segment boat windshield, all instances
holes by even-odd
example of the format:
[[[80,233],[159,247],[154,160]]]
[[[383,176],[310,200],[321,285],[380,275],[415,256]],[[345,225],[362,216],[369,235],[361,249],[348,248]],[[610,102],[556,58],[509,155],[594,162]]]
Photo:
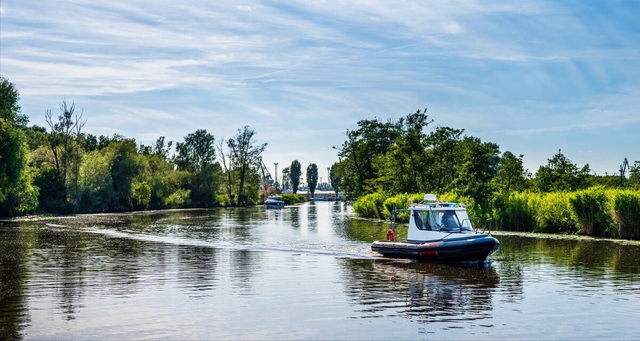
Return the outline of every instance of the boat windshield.
[[[421,230],[446,231],[451,230],[471,230],[471,227],[468,221],[469,219],[464,211],[449,210],[435,211],[420,211],[416,210],[414,213],[414,220],[417,228]]]

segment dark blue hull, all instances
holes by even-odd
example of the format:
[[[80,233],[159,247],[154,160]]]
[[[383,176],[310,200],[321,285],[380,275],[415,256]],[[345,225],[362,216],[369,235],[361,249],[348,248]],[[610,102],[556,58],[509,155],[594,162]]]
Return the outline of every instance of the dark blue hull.
[[[379,241],[374,242],[371,247],[373,251],[377,252],[386,257],[399,258],[406,258],[426,261],[449,262],[484,261],[490,255],[496,251],[500,245],[499,241],[489,235],[470,235],[454,239],[440,240],[426,243],[422,242],[401,242]]]

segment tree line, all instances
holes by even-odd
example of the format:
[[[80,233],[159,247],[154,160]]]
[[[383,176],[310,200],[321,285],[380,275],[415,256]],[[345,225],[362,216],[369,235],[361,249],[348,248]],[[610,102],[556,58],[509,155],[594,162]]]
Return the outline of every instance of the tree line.
[[[336,147],[340,161],[334,164],[331,171],[331,182],[344,191],[347,198],[353,201],[365,195],[378,192],[388,194],[428,192],[437,194],[454,193],[459,196],[472,198],[476,204],[484,204],[491,200],[495,193],[508,193],[512,191],[531,191],[544,193],[559,191],[575,191],[598,185],[609,187],[620,187],[620,177],[613,175],[598,176],[592,174],[588,164],[580,167],[563,154],[561,150],[550,158],[547,165],[540,166],[534,175],[523,167],[523,155],[517,155],[510,151],[501,152],[497,144],[483,141],[479,138],[464,134],[464,130],[445,126],[437,126],[429,133],[426,129],[434,123],[423,109],[396,120],[390,119],[384,122],[377,119],[358,121],[358,129],[345,131],[346,139],[340,147]],[[625,185],[630,188],[640,188],[640,161],[635,161],[630,170],[630,176]]]
[[[136,143],[134,139],[118,135],[97,137],[82,130],[87,121],[82,110],[77,110],[75,103],[61,102],[57,117],[50,109],[45,112],[46,127],[28,126],[28,118],[21,112],[18,89],[5,78],[0,76],[0,216],[12,216],[34,212],[68,213],[101,212],[188,207],[243,206],[260,202],[265,194],[261,187],[265,175],[261,155],[267,147],[266,143],[258,144],[255,139],[256,131],[246,125],[230,138],[217,140],[203,128],[184,137],[184,141],[173,144],[162,136],[151,146]]]

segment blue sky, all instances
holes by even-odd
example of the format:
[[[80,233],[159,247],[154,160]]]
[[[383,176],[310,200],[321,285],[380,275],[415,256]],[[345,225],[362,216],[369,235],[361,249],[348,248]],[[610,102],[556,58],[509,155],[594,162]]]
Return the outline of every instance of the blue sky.
[[[324,182],[327,167],[338,159],[332,147],[343,143],[346,129],[355,129],[358,120],[396,118],[426,108],[435,125],[464,128],[466,133],[498,144],[501,150],[524,155],[525,166],[533,173],[559,150],[580,166],[588,163],[597,174],[615,173],[625,157],[631,162],[640,159],[640,1],[392,1],[370,0],[342,1],[236,1],[2,0],[0,10],[0,73],[16,85],[21,94],[21,106],[32,124],[45,125],[44,112],[50,108],[55,114],[62,99],[75,102],[88,120],[84,131],[97,135],[121,134],[150,145],[161,135],[174,142],[203,127],[218,139],[231,137],[246,124],[256,129],[256,141],[269,143],[263,159],[272,171],[274,162],[279,162],[279,171],[297,158],[304,168],[313,161],[318,164]]]

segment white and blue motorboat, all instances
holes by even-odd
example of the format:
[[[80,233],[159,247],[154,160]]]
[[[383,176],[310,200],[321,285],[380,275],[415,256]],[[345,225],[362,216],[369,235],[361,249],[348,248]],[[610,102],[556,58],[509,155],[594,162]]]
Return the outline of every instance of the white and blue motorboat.
[[[268,208],[282,208],[286,205],[285,204],[284,200],[279,196],[269,196],[264,202],[265,207]]]
[[[450,262],[483,261],[490,255],[497,251],[500,245],[499,241],[487,233],[474,230],[471,220],[464,205],[459,205],[454,203],[438,202],[436,196],[432,194],[426,194],[424,204],[411,204],[408,209],[397,209],[392,212],[391,227],[387,233],[387,241],[374,241],[371,247],[373,251],[381,254],[386,257],[405,258],[427,261]],[[396,214],[402,211],[409,211],[409,224],[406,241],[402,242],[395,240]]]

